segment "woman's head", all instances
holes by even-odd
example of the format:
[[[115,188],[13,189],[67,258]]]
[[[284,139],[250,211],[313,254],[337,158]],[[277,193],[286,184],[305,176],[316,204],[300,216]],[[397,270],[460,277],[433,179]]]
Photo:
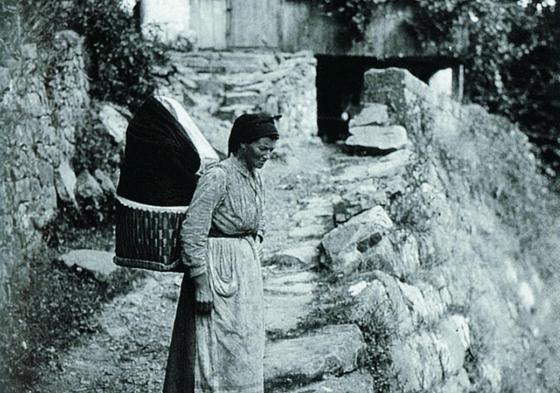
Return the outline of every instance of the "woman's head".
[[[262,168],[267,160],[269,159],[271,154],[274,149],[277,139],[273,139],[269,137],[262,137],[250,143],[242,143],[235,155],[238,158],[243,161],[250,170]]]
[[[263,113],[247,114],[242,115],[235,120],[230,135],[228,143],[229,154],[233,154],[244,161],[248,165],[250,169],[262,167],[269,157],[279,136],[279,134],[274,123],[280,116],[273,116]]]

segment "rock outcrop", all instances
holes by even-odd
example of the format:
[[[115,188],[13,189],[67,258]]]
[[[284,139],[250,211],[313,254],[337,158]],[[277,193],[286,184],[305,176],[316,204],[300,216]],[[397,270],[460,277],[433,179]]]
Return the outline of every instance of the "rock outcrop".
[[[320,241],[326,254],[325,265],[340,276],[354,305],[347,321],[355,323],[368,333],[368,344],[373,353],[388,353],[390,361],[371,365],[374,371],[384,367],[384,378],[404,392],[452,392],[513,390],[526,391],[550,385],[558,377],[548,373],[546,382],[538,383],[539,362],[550,362],[553,350],[546,343],[557,335],[542,337],[538,334],[553,322],[550,299],[556,293],[543,290],[551,257],[557,263],[560,254],[543,237],[549,238],[553,226],[544,181],[539,175],[527,139],[514,125],[475,106],[464,106],[436,93],[403,69],[369,70],[365,75],[364,110],[355,120],[354,129],[362,133],[348,139],[351,144],[358,140],[363,148],[377,147],[370,153],[378,154],[383,146],[397,150],[383,157],[352,157],[340,161],[338,174],[333,180],[342,191],[342,199],[335,207],[335,228]],[[365,140],[365,130],[375,130],[381,127],[402,127],[383,143],[371,144]],[[526,348],[535,344],[542,352],[528,355]],[[536,244],[546,245],[546,252]]]

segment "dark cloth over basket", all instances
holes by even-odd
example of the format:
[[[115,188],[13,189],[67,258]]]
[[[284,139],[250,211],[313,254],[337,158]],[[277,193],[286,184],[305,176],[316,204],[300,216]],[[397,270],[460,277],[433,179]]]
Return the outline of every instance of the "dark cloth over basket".
[[[193,141],[189,138],[189,134],[172,113],[155,97],[150,97],[143,104],[129,123],[126,133],[126,143],[117,190],[116,223],[116,254],[114,261],[117,265],[160,271],[183,271],[181,261],[181,252],[179,238],[181,225],[197,184],[197,172],[201,165],[201,159]]]
[[[200,158],[194,145],[181,125],[167,109],[155,97],[150,97],[142,105],[129,124],[126,133],[126,144],[117,191],[118,195],[130,200],[141,203],[158,206],[185,206],[189,204],[196,187],[197,180],[196,173],[200,166]]]

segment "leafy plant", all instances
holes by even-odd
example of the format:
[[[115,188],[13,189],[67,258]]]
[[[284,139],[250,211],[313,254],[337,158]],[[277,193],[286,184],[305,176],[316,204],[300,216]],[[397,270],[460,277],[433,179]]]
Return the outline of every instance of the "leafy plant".
[[[139,106],[155,87],[155,79],[151,72],[154,65],[164,62],[166,58],[164,45],[156,40],[146,40],[142,35],[135,17],[127,13],[118,1],[108,0],[95,0],[63,2],[52,0],[23,0],[21,4],[23,14],[28,21],[27,28],[33,30],[42,42],[49,43],[55,32],[64,29],[71,29],[83,36],[88,58],[87,67],[92,97],[102,100],[108,100],[119,104],[128,106],[133,110]]]
[[[391,0],[322,0],[321,7],[327,16],[332,16],[341,22],[341,25],[346,27],[346,32],[350,38],[360,41],[364,39],[367,28],[372,18],[375,14],[377,6]]]
[[[492,112],[505,115],[511,120],[521,123],[523,129],[540,147],[539,155],[549,165],[543,169],[553,178],[560,169],[560,32],[560,6],[545,0],[505,1],[491,0],[466,1],[462,0],[414,0],[414,17],[409,23],[426,53],[431,53],[437,56],[455,59],[465,65],[465,95],[468,101],[480,104]],[[362,41],[373,18],[384,3],[406,4],[398,0],[320,0],[320,5],[326,14],[330,15],[346,28],[345,33],[351,40]]]

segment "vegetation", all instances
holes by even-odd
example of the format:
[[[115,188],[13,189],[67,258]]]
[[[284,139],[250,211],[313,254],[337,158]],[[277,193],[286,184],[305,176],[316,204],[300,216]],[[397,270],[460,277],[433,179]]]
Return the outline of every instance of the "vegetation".
[[[46,231],[46,243],[34,254],[16,263],[29,265],[29,276],[24,288],[12,286],[10,302],[0,312],[0,392],[23,392],[37,381],[40,365],[53,362],[82,335],[100,329],[93,317],[109,299],[129,289],[140,274],[127,269],[120,270],[107,282],[99,282],[86,272],[72,270],[55,261],[57,256],[71,248],[111,249],[113,242],[113,227],[105,225],[94,230],[75,227],[60,219]],[[47,77],[51,74],[49,58],[52,50],[49,46],[56,31],[68,28],[74,29],[84,36],[88,54],[88,70],[92,95],[99,99],[115,101],[133,107],[143,100],[154,81],[148,73],[150,66],[161,59],[162,49],[158,43],[142,41],[131,17],[118,7],[118,2],[107,0],[68,2],[45,0],[8,0],[0,2],[0,96],[9,88],[24,92],[31,82],[28,75],[37,74]],[[22,119],[18,107],[0,112],[0,150],[2,179],[9,179],[12,160],[9,156],[17,150],[5,141]],[[38,53],[31,61],[27,55],[29,51]],[[0,245],[5,246],[4,239],[0,239]]]
[[[392,362],[389,348],[391,340],[396,335],[396,327],[390,323],[395,320],[395,315],[386,315],[391,312],[387,307],[381,307],[381,303],[372,306],[359,320],[355,319],[352,313],[356,305],[356,299],[349,295],[348,289],[351,284],[363,280],[371,279],[371,274],[357,272],[346,275],[335,274],[326,270],[321,270],[322,280],[316,290],[314,303],[311,311],[304,320],[299,323],[297,331],[302,332],[322,327],[328,325],[355,323],[359,326],[367,346],[363,357],[360,361],[373,377],[373,393],[389,393],[399,384]]]
[[[120,2],[112,0],[66,1],[48,0],[23,0],[20,4],[23,19],[27,21],[25,28],[33,34],[37,42],[49,43],[56,32],[65,29],[71,29],[84,37],[84,43],[89,57],[87,67],[92,97],[102,100],[106,100],[127,106],[132,110],[139,106],[155,87],[155,80],[151,72],[153,66],[165,60],[165,47],[157,41],[143,39],[136,18],[121,7]]]
[[[116,272],[109,282],[100,282],[87,272],[70,269],[61,263],[55,263],[56,256],[66,250],[74,248],[85,248],[108,249],[112,248],[112,227],[106,227],[93,231],[68,228],[64,232],[56,231],[56,235],[48,238],[51,248],[43,247],[30,260],[30,284],[16,296],[0,316],[0,355],[6,368],[4,375],[0,374],[0,386],[7,387],[5,392],[20,392],[33,386],[38,377],[39,366],[46,363],[56,364],[61,353],[72,345],[84,334],[95,332],[101,327],[94,317],[104,304],[116,295],[130,289],[136,278],[140,277],[140,273],[129,269],[122,269]]]
[[[525,131],[540,147],[541,156],[547,164],[547,173],[553,177],[560,169],[560,94],[560,7],[550,0],[484,0],[474,1],[452,0],[416,0],[415,15],[409,27],[414,30],[425,49],[437,55],[455,59],[465,65],[465,92],[467,100],[482,105],[492,112],[504,115],[510,119],[520,123]],[[399,0],[320,0],[324,11],[336,18],[347,28],[347,35],[356,41],[364,40],[368,25],[381,5]]]

